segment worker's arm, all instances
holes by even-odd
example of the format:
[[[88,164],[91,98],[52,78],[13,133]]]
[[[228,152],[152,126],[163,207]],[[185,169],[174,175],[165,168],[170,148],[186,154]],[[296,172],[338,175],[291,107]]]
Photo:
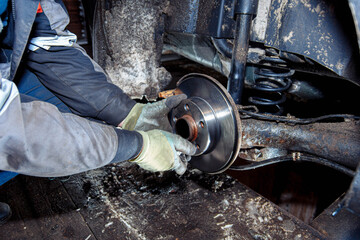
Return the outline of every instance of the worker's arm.
[[[115,126],[121,126],[129,130],[140,130],[145,131],[153,129],[171,130],[167,117],[169,110],[181,102],[184,96],[176,96],[155,104],[137,104],[125,94],[120,88],[113,84],[98,64],[89,57],[85,50],[76,43],[76,36],[67,30],[65,26],[69,23],[69,18],[64,5],[61,1],[51,2],[42,0],[39,6],[30,36],[28,47],[29,51],[24,56],[23,61],[29,70],[34,73],[45,87],[51,91],[76,114],[82,116],[101,120]],[[25,16],[27,15],[22,13],[17,19]],[[14,36],[22,37],[21,33]]]
[[[72,114],[66,114],[59,112],[57,108],[49,103],[37,101],[22,103],[16,87],[12,82],[3,79],[1,84],[0,101],[0,169],[17,172],[23,174],[37,176],[61,176],[73,174],[100,167],[112,162],[117,162],[135,158],[139,153],[142,148],[142,137],[140,133],[117,129],[111,126],[90,121]]]
[[[131,99],[116,85],[112,84],[100,66],[90,58],[82,48],[75,44],[72,47],[52,47],[47,50],[40,48],[34,51],[28,53],[25,61],[30,70],[37,75],[42,84],[61,100],[77,115],[98,119],[106,122],[112,125],[121,127],[128,130],[138,130],[145,131],[156,129],[171,131],[168,116],[169,111],[178,105],[182,100],[186,99],[186,95],[182,94],[173,96],[158,102],[145,104],[137,103]]]
[[[91,121],[69,113],[61,113],[54,105],[39,101],[28,101],[25,96],[20,103],[20,96],[14,83],[2,78],[0,92],[0,170],[11,171],[27,175],[47,177],[62,176],[74,174],[101,167],[110,163],[116,163],[127,160],[131,160],[143,168],[152,171],[164,171],[172,169],[181,175],[186,169],[186,164],[180,158],[180,154],[193,155],[196,150],[194,145],[177,135],[159,130],[154,130],[147,132],[142,132],[123,130],[107,125]]]
[[[92,60],[80,46],[74,43],[74,46],[53,46],[47,50],[40,48],[35,51],[29,51],[24,60],[30,70],[36,75],[43,85],[47,88],[71,109],[76,115],[98,119],[114,126],[118,126],[125,118],[133,107],[136,102],[127,96],[118,86],[114,85],[97,63]]]

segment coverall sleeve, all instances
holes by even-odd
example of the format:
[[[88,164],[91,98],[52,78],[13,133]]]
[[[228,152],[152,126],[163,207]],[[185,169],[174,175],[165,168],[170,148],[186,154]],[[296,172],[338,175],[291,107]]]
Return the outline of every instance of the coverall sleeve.
[[[11,171],[27,175],[46,177],[52,177],[69,175],[97,168],[112,162],[117,162],[127,160],[136,156],[140,151],[142,144],[142,139],[139,133],[117,129],[111,126],[91,121],[69,113],[62,113],[54,106],[46,102],[36,101],[21,103],[18,91],[14,83],[8,80],[2,79],[0,93],[0,170]]]
[[[135,104],[136,102],[124,93],[118,86],[114,85],[98,64],[89,57],[85,50],[75,43],[73,47],[55,46],[47,50],[41,49],[34,51],[29,51],[25,58],[25,62],[28,68],[37,76],[41,83],[60,99],[77,115],[101,120],[110,124],[116,126],[123,121]]]

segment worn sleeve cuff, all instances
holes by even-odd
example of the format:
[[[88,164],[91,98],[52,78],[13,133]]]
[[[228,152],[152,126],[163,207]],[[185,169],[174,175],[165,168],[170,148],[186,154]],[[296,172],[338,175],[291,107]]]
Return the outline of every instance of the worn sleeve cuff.
[[[137,103],[126,95],[119,89],[118,91],[122,93],[122,95],[119,94],[118,97],[107,106],[99,113],[98,118],[103,120],[108,123],[114,126],[118,126],[126,117],[130,112],[135,105]]]
[[[110,162],[112,163],[116,163],[132,159],[139,155],[143,145],[143,140],[141,134],[135,131],[130,131],[117,128],[115,128],[115,132],[117,133],[118,139],[118,149],[114,159]]]

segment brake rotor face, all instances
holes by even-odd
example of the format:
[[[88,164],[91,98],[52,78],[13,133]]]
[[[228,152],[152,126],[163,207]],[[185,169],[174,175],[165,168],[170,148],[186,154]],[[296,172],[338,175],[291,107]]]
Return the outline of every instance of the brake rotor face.
[[[182,101],[177,107],[172,110],[170,117],[172,127],[174,132],[189,140],[196,145],[198,149],[196,153],[192,158],[190,162],[194,167],[204,172],[216,174],[225,171],[234,161],[239,153],[241,142],[241,124],[239,114],[232,98],[221,84],[214,79],[206,75],[198,74],[189,74],[180,79],[177,84],[177,88],[187,95],[187,99]]]

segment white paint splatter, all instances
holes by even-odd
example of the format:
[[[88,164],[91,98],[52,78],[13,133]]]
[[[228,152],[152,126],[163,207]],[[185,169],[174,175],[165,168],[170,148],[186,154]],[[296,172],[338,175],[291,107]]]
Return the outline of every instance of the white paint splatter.
[[[291,42],[289,43],[293,44],[293,40],[292,39],[294,35],[294,33],[292,30],[288,35],[283,37],[284,42],[286,43],[287,42]]]

